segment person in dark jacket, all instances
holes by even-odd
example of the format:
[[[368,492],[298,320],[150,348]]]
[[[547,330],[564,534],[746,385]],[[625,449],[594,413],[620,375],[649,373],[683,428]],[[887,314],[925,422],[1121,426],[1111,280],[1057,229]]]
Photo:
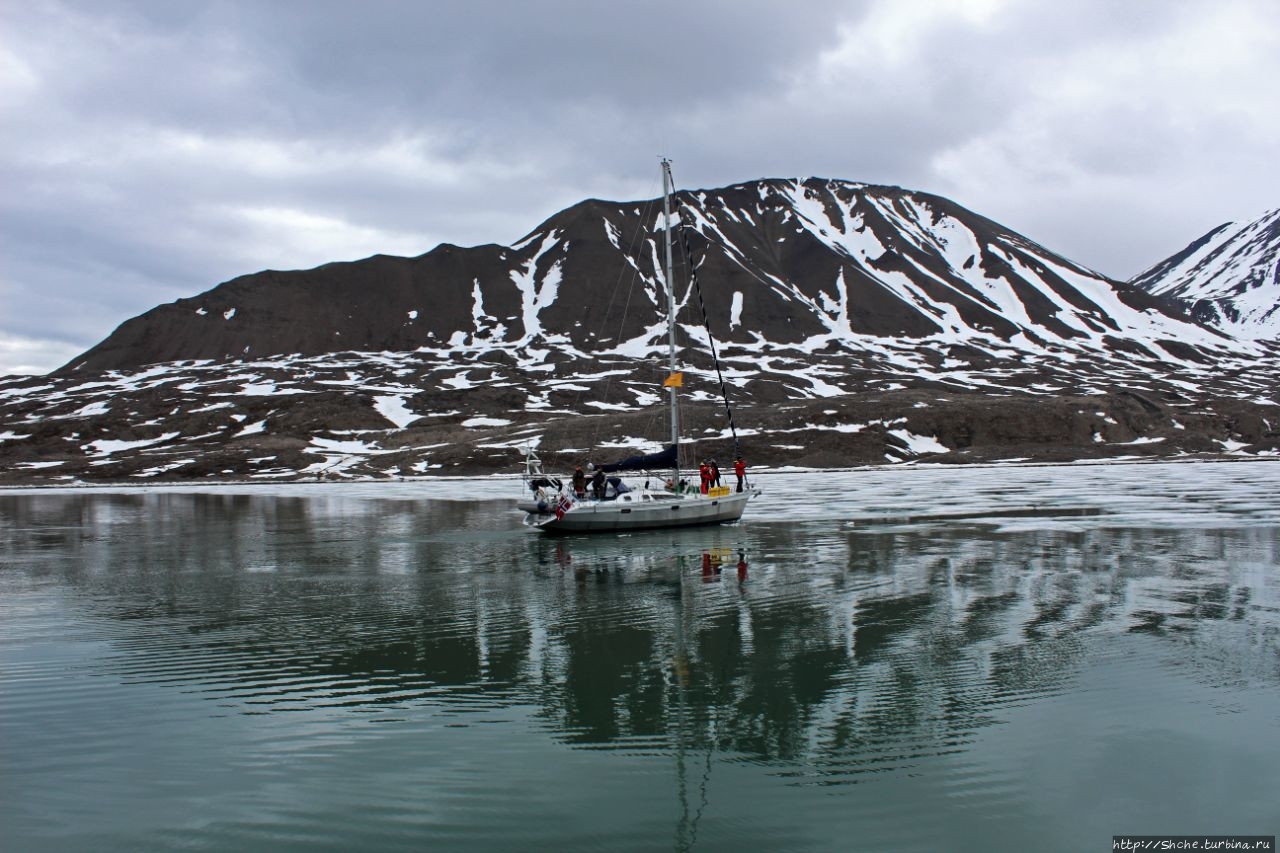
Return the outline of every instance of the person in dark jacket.
[[[591,480],[591,486],[593,493],[593,497],[597,500],[603,500],[606,492],[606,477],[602,470],[597,469]]]
[[[581,466],[577,466],[572,477],[572,486],[575,496],[581,498],[585,496],[587,483],[585,474]]]

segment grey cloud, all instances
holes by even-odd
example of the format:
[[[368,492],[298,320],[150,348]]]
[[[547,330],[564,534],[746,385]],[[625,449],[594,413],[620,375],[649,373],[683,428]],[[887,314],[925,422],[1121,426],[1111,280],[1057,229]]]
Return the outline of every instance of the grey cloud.
[[[116,1],[5,5],[0,11],[0,90],[0,330],[0,334],[93,343],[130,315],[265,266],[310,266],[356,251],[426,251],[437,243],[512,242],[557,210],[585,197],[624,198],[656,194],[655,156],[671,155],[682,185],[708,187],[761,177],[814,175],[887,183],[940,193],[1106,273],[1124,276],[1172,252],[1221,219],[1249,216],[1277,202],[1266,152],[1275,150],[1273,110],[1243,111],[1208,99],[1174,115],[1160,67],[1129,91],[1115,92],[1098,62],[1193,28],[1202,17],[1237,8],[1255,32],[1276,31],[1278,13],[1264,0],[1061,4],[1011,0],[979,22],[958,17],[955,4],[733,2],[620,4],[585,2],[197,2]],[[254,211],[291,211],[361,233],[326,246],[323,229],[307,246],[254,218]],[[1077,80],[1110,92],[1104,103],[1057,105],[1054,87]],[[921,10],[882,44],[868,27],[905,9]],[[1278,69],[1242,67],[1241,87]],[[1232,79],[1230,69],[1206,67],[1207,80]]]

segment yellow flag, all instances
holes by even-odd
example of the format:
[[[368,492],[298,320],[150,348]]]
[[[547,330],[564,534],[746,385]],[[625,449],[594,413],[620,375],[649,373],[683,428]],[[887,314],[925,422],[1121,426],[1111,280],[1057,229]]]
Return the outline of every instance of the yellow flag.
[[[663,383],[663,387],[671,387],[678,388],[682,387],[682,382],[683,376],[682,372],[674,372]]]

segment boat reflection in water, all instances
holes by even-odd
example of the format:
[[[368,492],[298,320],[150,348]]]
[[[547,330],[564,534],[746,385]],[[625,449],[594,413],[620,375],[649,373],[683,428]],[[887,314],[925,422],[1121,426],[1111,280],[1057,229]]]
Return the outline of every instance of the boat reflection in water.
[[[684,578],[690,569],[697,569],[704,581],[718,580],[727,567],[743,582],[747,577],[746,536],[703,529],[696,531],[641,532],[609,540],[598,537],[540,539],[537,549],[539,565],[546,565],[546,551],[552,551],[555,566],[584,574],[612,575],[619,581],[652,580]]]

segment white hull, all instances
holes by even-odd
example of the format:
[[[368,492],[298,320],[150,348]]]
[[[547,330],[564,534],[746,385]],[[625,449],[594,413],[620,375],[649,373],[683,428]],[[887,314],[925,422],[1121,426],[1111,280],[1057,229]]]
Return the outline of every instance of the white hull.
[[[715,497],[693,494],[680,496],[663,493],[629,493],[608,501],[583,501],[574,504],[562,513],[530,514],[527,522],[547,532],[601,532],[658,529],[729,523],[739,521],[749,500],[757,493],[753,489]]]

